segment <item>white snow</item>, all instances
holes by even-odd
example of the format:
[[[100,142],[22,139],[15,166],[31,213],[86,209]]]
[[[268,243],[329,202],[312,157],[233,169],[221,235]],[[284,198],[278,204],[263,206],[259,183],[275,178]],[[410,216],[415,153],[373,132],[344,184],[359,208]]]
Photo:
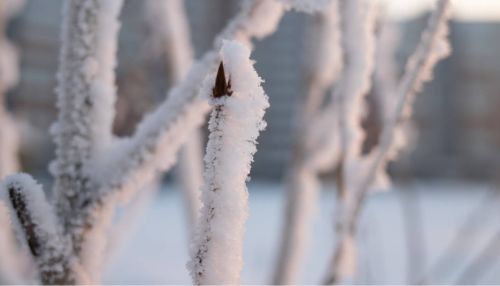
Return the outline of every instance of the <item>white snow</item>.
[[[115,115],[116,88],[115,77],[115,69],[117,65],[116,56],[117,55],[118,35],[121,24],[118,19],[123,4],[122,0],[99,1],[100,8],[98,8],[96,29],[93,41],[93,49],[88,56],[87,61],[92,61],[94,68],[94,72],[83,72],[89,76],[90,92],[89,96],[95,105],[91,110],[90,116],[92,119],[92,136],[94,141],[93,146],[95,156],[99,156],[105,147],[111,143],[113,122]]]
[[[268,100],[261,85],[262,80],[257,74],[250,59],[250,50],[236,41],[224,41],[221,50],[221,59],[227,72],[226,80],[230,82],[232,93],[213,99],[210,87],[214,86],[214,77],[210,77],[206,80],[204,91],[210,98],[214,107],[209,124],[210,133],[205,158],[205,183],[203,189],[203,206],[193,242],[189,267],[194,284],[239,284],[241,271],[243,266],[243,243],[245,228],[245,223],[248,211],[248,195],[246,185],[256,147],[256,141],[260,131],[264,129],[265,125],[263,118],[265,110],[269,105]]]
[[[360,245],[357,253],[359,262],[354,281],[359,284],[406,284],[407,254],[400,201],[401,192],[416,191],[421,207],[425,250],[422,254],[425,259],[423,267],[429,269],[454,237],[455,233],[470,211],[481,206],[481,200],[490,189],[484,184],[443,181],[419,182],[411,186],[399,186],[392,192],[375,193],[371,196],[361,221],[360,231],[357,241]],[[180,193],[171,185],[166,185],[141,216],[132,235],[127,238],[121,250],[109,265],[104,276],[104,284],[191,284],[191,279],[184,265],[189,258],[187,247],[189,239],[185,229],[184,211]],[[249,214],[244,245],[244,257],[245,265],[242,275],[242,284],[270,284],[273,268],[279,244],[280,226],[284,218],[285,193],[283,185],[251,181],[249,185]],[[317,284],[321,282],[332,252],[335,240],[333,217],[335,203],[334,186],[326,183],[318,199],[318,212],[314,214],[310,229],[311,247],[306,257],[303,270],[298,283],[305,284]],[[463,246],[455,252],[454,259],[450,261],[451,275],[460,272],[470,255],[478,250],[489,235],[497,231],[499,210],[494,202],[477,223],[478,231],[463,237]],[[478,282],[482,284],[496,284],[500,282],[497,274],[500,269],[500,264],[494,263],[491,270]],[[448,277],[439,277],[436,283],[451,283]],[[479,239],[477,243],[469,243],[474,238]]]

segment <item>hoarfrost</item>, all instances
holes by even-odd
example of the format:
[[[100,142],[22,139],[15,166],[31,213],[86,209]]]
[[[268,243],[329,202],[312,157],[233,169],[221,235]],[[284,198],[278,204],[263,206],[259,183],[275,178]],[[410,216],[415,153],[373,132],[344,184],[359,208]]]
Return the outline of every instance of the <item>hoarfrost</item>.
[[[265,127],[263,119],[265,109],[269,106],[268,99],[261,86],[262,79],[258,76],[249,57],[251,51],[236,41],[228,41],[223,43],[221,50],[221,57],[224,67],[221,74],[224,75],[224,69],[228,71],[228,86],[227,93],[211,100],[214,107],[209,124],[210,133],[205,158],[205,184],[203,188],[203,205],[197,231],[194,240],[191,253],[191,260],[188,265],[194,284],[239,284],[243,261],[243,242],[245,227],[244,225],[248,214],[248,194],[246,184],[256,148],[256,141],[259,134]],[[205,95],[216,95],[210,91],[214,78],[210,77],[205,81],[203,91]]]

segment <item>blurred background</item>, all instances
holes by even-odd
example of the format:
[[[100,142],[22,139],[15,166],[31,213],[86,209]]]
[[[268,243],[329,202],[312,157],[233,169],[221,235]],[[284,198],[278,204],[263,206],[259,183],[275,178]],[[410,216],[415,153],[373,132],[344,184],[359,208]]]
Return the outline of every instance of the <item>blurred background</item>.
[[[417,141],[405,162],[415,176],[429,178],[455,178],[481,180],[490,178],[499,172],[500,156],[500,133],[496,125],[499,120],[500,94],[500,58],[496,56],[500,46],[500,24],[500,2],[495,0],[455,0],[454,16],[451,26],[452,55],[438,65],[434,79],[417,98],[414,117],[416,126]],[[58,62],[61,0],[46,1],[28,1],[22,11],[8,26],[8,36],[20,50],[21,72],[19,85],[8,92],[8,107],[35,128],[30,130],[22,152],[24,169],[33,172],[44,172],[54,150],[46,131],[55,117],[55,75]],[[293,121],[298,99],[304,91],[303,53],[306,28],[310,17],[300,13],[288,13],[281,23],[278,31],[270,37],[256,44],[253,58],[257,60],[256,68],[266,81],[264,86],[272,104],[266,116],[269,128],[262,134],[252,177],[269,180],[281,180],[290,154]],[[123,25],[120,34],[118,70],[117,74],[119,97],[116,133],[120,135],[130,134],[143,113],[154,107],[164,96],[168,87],[165,66],[151,47],[142,1],[125,1],[122,17]],[[210,47],[214,36],[239,7],[239,1],[214,0],[208,1],[186,0],[192,32],[192,40],[198,57]],[[385,12],[390,20],[398,23],[401,43],[397,56],[401,69],[408,56],[414,49],[427,18],[427,12],[435,1],[411,1],[385,0]],[[397,165],[391,168],[398,177]]]
[[[416,98],[414,119],[416,140],[409,151],[396,163],[391,164],[390,169],[398,185],[397,190],[411,190],[409,197],[396,192],[374,195],[366,209],[361,234],[359,283],[405,283],[410,275],[415,282],[430,271],[437,271],[443,277],[455,277],[443,282],[484,283],[500,283],[499,270],[500,231],[497,226],[499,196],[495,182],[500,170],[500,95],[500,0],[453,0],[454,8],[450,30],[451,56],[438,64],[432,80]],[[294,120],[299,100],[305,91],[304,53],[311,17],[300,13],[286,13],[277,32],[268,38],[255,44],[256,69],[265,80],[264,88],[269,96],[271,105],[266,114],[267,128],[261,135],[253,169],[250,201],[251,211],[248,224],[244,278],[245,283],[269,283],[281,224],[284,195],[281,183],[291,156]],[[54,90],[60,44],[61,0],[28,0],[22,10],[7,26],[7,37],[18,47],[20,59],[20,80],[18,85],[7,92],[7,104],[23,127],[21,142],[22,169],[40,178],[47,177],[47,165],[53,157],[53,147],[48,130],[56,115]],[[149,208],[139,221],[138,232],[129,239],[127,250],[117,256],[106,278],[109,283],[190,283],[184,267],[187,257],[187,234],[184,230],[181,201],[178,195],[159,198],[155,208]],[[123,25],[120,33],[117,77],[118,97],[115,133],[122,136],[131,134],[142,115],[152,109],[163,99],[170,84],[166,81],[168,71],[160,53],[154,49],[154,40],[144,18],[143,1],[125,0],[121,18]],[[383,14],[399,29],[400,45],[396,54],[400,72],[419,39],[435,0],[384,0]],[[214,37],[238,9],[240,0],[185,0],[197,58],[210,48]],[[314,225],[312,249],[303,276],[304,282],[317,283],[324,272],[333,243],[332,207],[334,199],[332,192],[324,192]],[[324,189],[331,190],[333,185],[325,184]],[[325,174],[327,180],[334,174]]]

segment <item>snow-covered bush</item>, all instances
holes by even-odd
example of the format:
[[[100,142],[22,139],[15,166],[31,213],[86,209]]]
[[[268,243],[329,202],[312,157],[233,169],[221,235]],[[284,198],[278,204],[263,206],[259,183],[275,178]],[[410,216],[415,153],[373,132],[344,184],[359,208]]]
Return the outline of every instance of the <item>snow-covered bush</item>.
[[[57,77],[57,101],[58,117],[51,130],[57,154],[49,169],[54,179],[52,203],[48,201],[42,188],[30,175],[18,174],[3,178],[0,187],[0,222],[10,226],[0,231],[0,251],[4,251],[13,263],[0,263],[0,278],[10,283],[79,284],[99,284],[112,219],[116,208],[139,196],[157,175],[172,168],[180,154],[180,177],[187,196],[193,239],[188,267],[195,284],[239,284],[243,261],[243,243],[248,207],[247,183],[259,134],[265,128],[264,113],[269,104],[250,56],[253,38],[261,39],[272,34],[285,13],[291,9],[314,14],[307,65],[307,89],[297,121],[294,157],[287,176],[288,200],[282,241],[274,283],[296,283],[306,247],[307,229],[320,185],[319,173],[336,168],[338,189],[337,244],[325,283],[344,281],[355,271],[355,238],[357,221],[368,191],[373,188],[385,166],[403,146],[400,139],[404,122],[409,118],[413,97],[425,81],[429,80],[434,65],[449,53],[446,36],[449,0],[440,0],[415,53],[409,60],[405,72],[394,93],[386,96],[396,100],[384,100],[385,119],[378,144],[367,155],[361,152],[364,136],[361,122],[365,114],[364,99],[370,89],[374,71],[376,7],[374,0],[244,0],[240,10],[214,40],[213,48],[194,61],[182,0],[168,0],[147,3],[147,15],[161,48],[168,55],[172,87],[157,108],[145,116],[131,137],[115,138],[112,132],[116,94],[115,75],[117,46],[122,0],[63,0],[60,61]],[[204,160],[205,167],[202,181],[199,130],[210,110],[209,137]],[[13,80],[3,70],[16,70],[1,56],[2,86]],[[3,136],[9,128],[2,127],[0,137],[0,159],[4,158],[3,140],[15,136]],[[201,202],[198,197],[199,185],[202,191]],[[25,274],[35,268],[36,274]],[[0,116],[0,123],[9,122]]]
[[[287,202],[278,262],[273,282],[279,284],[296,284],[307,243],[308,222],[314,209],[316,193],[319,188],[318,177],[321,172],[335,169],[337,189],[337,203],[335,216],[336,244],[324,283],[331,284],[348,281],[356,270],[356,227],[369,190],[386,186],[388,182],[385,168],[388,161],[395,159],[398,150],[404,147],[405,133],[414,95],[424,81],[429,80],[433,68],[438,61],[448,55],[447,30],[450,1],[441,0],[429,19],[429,23],[415,52],[408,61],[406,70],[397,87],[384,89],[387,93],[381,94],[381,112],[384,116],[378,143],[367,155],[362,150],[365,137],[362,122],[366,116],[365,98],[371,89],[376,59],[375,28],[378,16],[377,1],[361,0],[332,1],[330,9],[325,9],[323,13],[330,13],[330,17],[326,20],[315,22],[317,34],[325,35],[310,44],[311,55],[309,60],[306,96],[301,105],[294,146],[292,163],[287,176]],[[329,100],[324,99],[326,92],[333,85],[332,93]],[[324,55],[325,47],[329,47],[328,55]]]

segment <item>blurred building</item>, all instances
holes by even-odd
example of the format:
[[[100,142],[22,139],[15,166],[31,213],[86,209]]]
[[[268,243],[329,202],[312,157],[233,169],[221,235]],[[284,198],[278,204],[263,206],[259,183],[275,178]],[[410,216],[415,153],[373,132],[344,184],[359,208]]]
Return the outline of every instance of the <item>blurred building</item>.
[[[500,105],[500,58],[496,55],[500,47],[500,24],[495,22],[453,22],[451,26],[451,40],[454,54],[438,66],[434,81],[417,97],[415,119],[419,135],[413,151],[404,164],[396,164],[391,168],[397,175],[403,169],[417,176],[434,177],[459,177],[485,179],[497,174],[500,160],[500,133],[496,125],[500,120],[500,115],[496,112]],[[9,93],[9,105],[22,118],[27,118],[40,136],[26,143],[23,159],[26,168],[44,170],[52,155],[52,147],[47,130],[55,115],[55,77],[58,61],[61,0],[41,1],[30,0],[23,12],[9,27],[9,35],[19,46],[21,54],[21,80],[19,86]],[[286,167],[290,153],[293,121],[297,100],[303,89],[302,59],[303,41],[307,16],[296,13],[288,13],[283,19],[279,29],[274,35],[256,44],[254,56],[257,62],[256,68],[265,80],[265,89],[270,96],[271,106],[267,114],[268,127],[261,137],[253,171],[253,177],[271,179],[281,178]],[[122,16],[123,26],[120,36],[118,77],[119,93],[117,132],[121,134],[129,134],[143,113],[153,107],[163,95],[168,85],[164,80],[164,69],[159,61],[151,61],[147,56],[147,39],[141,6],[143,1],[126,0]],[[237,9],[237,1],[213,0],[209,1],[187,0],[187,4],[195,48],[198,56],[210,47],[213,37]],[[401,65],[414,48],[424,26],[426,17],[422,17],[401,25],[402,45],[398,55]]]

